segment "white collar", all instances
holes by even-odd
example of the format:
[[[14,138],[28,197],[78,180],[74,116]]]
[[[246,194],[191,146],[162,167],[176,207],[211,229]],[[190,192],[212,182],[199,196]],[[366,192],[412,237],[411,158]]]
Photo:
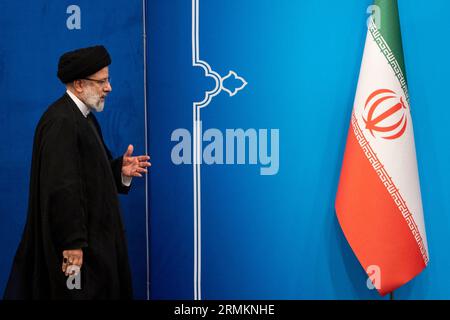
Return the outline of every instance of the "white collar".
[[[88,118],[87,117],[90,112],[90,109],[74,94],[68,89],[67,88],[66,92],[75,103],[84,116],[84,117]]]

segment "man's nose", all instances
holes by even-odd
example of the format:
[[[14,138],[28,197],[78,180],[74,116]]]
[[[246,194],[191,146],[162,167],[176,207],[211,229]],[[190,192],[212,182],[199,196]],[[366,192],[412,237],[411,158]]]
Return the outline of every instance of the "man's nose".
[[[105,88],[104,86],[104,91],[107,92],[111,92],[112,91],[112,87],[110,83],[108,82],[106,86]]]

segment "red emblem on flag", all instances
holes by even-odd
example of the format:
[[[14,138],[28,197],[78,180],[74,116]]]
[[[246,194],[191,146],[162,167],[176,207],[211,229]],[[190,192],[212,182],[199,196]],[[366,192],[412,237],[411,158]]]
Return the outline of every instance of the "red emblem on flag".
[[[390,140],[396,139],[402,136],[406,129],[407,123],[407,118],[406,107],[401,96],[398,96],[394,91],[387,89],[379,89],[370,94],[366,101],[363,119],[365,123],[365,127],[371,134],[374,137],[378,136]]]

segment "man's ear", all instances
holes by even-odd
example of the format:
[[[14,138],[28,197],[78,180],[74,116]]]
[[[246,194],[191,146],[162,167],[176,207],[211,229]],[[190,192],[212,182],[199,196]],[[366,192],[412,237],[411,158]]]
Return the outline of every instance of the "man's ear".
[[[82,93],[84,89],[83,85],[83,81],[81,80],[74,80],[73,83],[73,87],[77,93]]]

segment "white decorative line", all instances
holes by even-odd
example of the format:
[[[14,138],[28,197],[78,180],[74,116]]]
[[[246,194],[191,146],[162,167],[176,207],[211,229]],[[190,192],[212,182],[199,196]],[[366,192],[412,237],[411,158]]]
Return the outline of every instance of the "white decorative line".
[[[233,96],[244,88],[247,84],[247,83],[244,78],[243,78],[239,76],[233,71],[231,71],[233,70],[229,71],[228,75],[222,78],[222,89],[227,92],[230,96]],[[230,78],[233,75],[234,78],[241,81],[242,85],[240,87],[236,88],[232,91],[225,87],[223,85],[226,79]]]
[[[218,95],[222,90],[226,91],[230,96],[233,96],[247,85],[245,79],[239,76],[233,71],[229,71],[228,76],[222,77],[210,67],[208,63],[200,59],[199,50],[199,0],[192,0],[192,65],[195,67],[201,67],[204,71],[206,77],[211,77],[215,82],[215,86],[213,90],[207,91],[203,100],[199,102],[193,102],[193,184],[194,206],[194,300],[202,300],[201,289],[201,177],[200,173],[201,157],[201,144],[202,140],[201,133],[201,119],[200,114],[201,108],[208,106],[214,96]],[[242,81],[242,85],[238,88],[234,88],[233,91],[223,86],[223,82],[233,75],[235,79]]]

